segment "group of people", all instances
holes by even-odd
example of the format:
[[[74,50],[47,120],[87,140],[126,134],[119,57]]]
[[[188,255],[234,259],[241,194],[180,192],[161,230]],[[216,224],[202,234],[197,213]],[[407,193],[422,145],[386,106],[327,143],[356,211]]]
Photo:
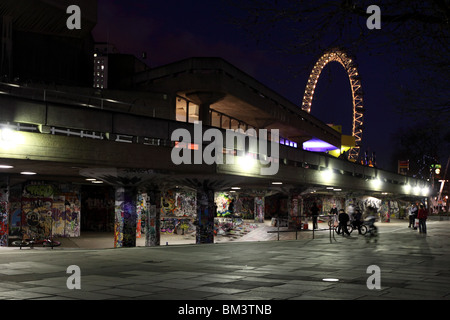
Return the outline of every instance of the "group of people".
[[[338,225],[337,233],[341,233],[351,235],[347,228],[348,222],[351,220],[354,227],[359,230],[358,231],[361,235],[361,227],[363,223],[362,214],[360,210],[351,206],[349,208],[349,213],[346,213],[344,209],[337,210],[336,205],[333,205],[333,207],[330,211],[329,214],[337,217]],[[419,229],[419,232],[425,234],[427,233],[426,221],[428,217],[428,211],[422,203],[412,203],[409,208],[409,228],[413,228],[415,230]],[[313,228],[317,230],[317,218],[319,214],[319,209],[316,203],[314,203],[311,209],[311,213],[313,220]]]
[[[423,234],[427,234],[426,221],[428,217],[428,212],[424,205],[421,203],[413,203],[409,206],[408,210],[409,222],[408,228],[412,228],[416,231],[418,227],[420,233],[425,233]],[[418,220],[418,222],[416,225],[416,220]]]
[[[339,235],[342,231],[343,236],[345,234],[350,235],[350,233],[347,228],[348,223],[352,218],[352,223],[355,228],[358,229],[358,233],[361,234],[361,227],[363,223],[361,211],[357,208],[355,210],[352,206],[349,211],[350,211],[351,216],[342,209],[339,210],[338,219],[338,227],[337,232]]]
[[[330,215],[336,216],[339,223],[338,226],[337,233],[341,233],[345,234],[350,235],[350,233],[347,228],[348,223],[350,220],[350,215],[343,210],[345,209],[339,209],[339,214],[335,204],[330,211]],[[352,223],[354,227],[358,229],[359,234],[361,234],[361,227],[363,223],[362,219],[362,215],[361,210],[357,209],[349,213],[352,215]],[[313,228],[317,230],[317,218],[319,214],[319,209],[316,203],[313,203],[313,206],[311,208],[311,212],[313,223]],[[353,209],[353,207],[350,208]]]

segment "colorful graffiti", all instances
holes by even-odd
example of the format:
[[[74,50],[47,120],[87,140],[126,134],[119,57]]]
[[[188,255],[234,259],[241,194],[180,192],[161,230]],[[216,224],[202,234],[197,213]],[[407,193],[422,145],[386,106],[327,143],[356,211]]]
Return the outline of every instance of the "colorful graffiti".
[[[239,216],[244,219],[254,219],[254,197],[243,196],[239,196],[239,197],[236,202],[235,210],[235,214]]]
[[[265,202],[264,197],[257,197],[254,199],[254,203],[255,209],[254,208],[255,216],[255,222],[262,223],[264,222],[264,212]]]
[[[187,190],[167,190],[162,193],[161,198],[161,213],[163,216],[174,217],[190,217],[195,216],[196,212],[196,192],[191,191]]]
[[[32,238],[41,239],[50,236],[52,233],[52,199],[48,198],[28,198],[22,197],[22,232],[25,237]]]
[[[135,195],[136,195],[135,191],[131,188],[125,188],[121,187],[116,189],[115,214],[114,244],[114,248],[127,247],[136,247],[136,230],[137,218],[136,214],[137,208]]]
[[[8,223],[8,202],[6,201],[0,201],[0,247],[4,247],[8,246],[8,236],[9,232]]]
[[[53,236],[58,237],[64,237],[66,233],[66,216],[65,197],[63,196],[59,196],[61,197],[58,197],[53,201],[51,209],[53,222],[52,230]]]
[[[206,244],[214,242],[214,217],[216,213],[214,202],[214,191],[207,191],[205,192],[198,192],[197,205],[198,205],[197,218],[196,242],[198,244]]]
[[[215,196],[214,201],[217,207],[217,216],[220,217],[225,217],[229,216],[233,214],[230,209],[230,205],[235,198],[235,196],[231,194],[222,192],[219,192],[215,194]]]

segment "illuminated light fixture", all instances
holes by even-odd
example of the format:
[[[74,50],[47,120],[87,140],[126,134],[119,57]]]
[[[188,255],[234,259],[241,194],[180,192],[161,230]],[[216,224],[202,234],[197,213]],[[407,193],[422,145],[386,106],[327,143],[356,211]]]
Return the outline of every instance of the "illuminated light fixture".
[[[332,180],[334,176],[333,170],[329,168],[327,168],[319,173],[323,181],[324,182],[328,182],[332,181]]]
[[[377,178],[371,181],[373,187],[378,188],[382,185],[382,183],[380,179]]]
[[[418,186],[414,187],[413,190],[414,194],[418,194],[416,195],[420,194],[421,188]]]
[[[430,191],[431,190],[427,187],[423,187],[421,191],[422,191],[422,195],[424,196],[428,196]]]
[[[96,179],[94,178],[88,178],[85,180],[90,181],[96,181]]]
[[[342,191],[342,189],[334,189],[333,191],[340,192],[338,191]]]
[[[411,186],[408,184],[407,183],[404,187],[403,186],[404,190],[406,193],[410,193],[411,189]]]
[[[335,188],[333,187],[328,187],[325,189],[329,190],[333,190]]]
[[[25,171],[20,173],[23,175],[35,175],[38,173]]]
[[[281,182],[272,182],[272,185],[283,185],[283,183]]]
[[[0,165],[0,169],[10,169],[15,168],[13,166],[9,165]]]
[[[249,155],[245,155],[244,157],[238,157],[237,163],[238,163],[242,170],[250,170],[254,168],[256,164],[256,162],[254,158]]]
[[[0,130],[0,147],[4,149],[10,149],[17,146],[17,145],[24,144],[25,140],[23,135],[19,132],[12,130],[8,128],[4,128]]]
[[[325,278],[323,279],[322,280],[322,281],[327,282],[339,282],[339,279],[335,278]]]
[[[235,190],[239,190],[242,188],[238,187],[233,187],[230,189]]]
[[[102,184],[103,182],[104,181],[94,180],[96,181],[92,181],[92,183],[97,184]]]
[[[303,143],[303,149],[308,151],[319,152],[326,152],[337,149],[336,148],[336,146],[334,146],[326,142],[319,139],[312,139]]]

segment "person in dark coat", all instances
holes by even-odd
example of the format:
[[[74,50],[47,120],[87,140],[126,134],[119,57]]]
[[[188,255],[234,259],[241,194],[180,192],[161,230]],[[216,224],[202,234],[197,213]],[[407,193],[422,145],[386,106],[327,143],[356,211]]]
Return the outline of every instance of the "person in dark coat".
[[[428,215],[427,209],[421,203],[420,208],[418,211],[418,215],[417,217],[419,220],[419,232],[422,233],[426,234],[426,222]]]
[[[318,229],[318,226],[317,221],[319,213],[319,209],[316,203],[314,202],[312,207],[311,209],[311,213],[313,221],[313,227],[314,229]]]
[[[358,229],[358,233],[361,234],[362,234],[361,230],[362,220],[362,215],[360,210],[359,209],[355,209],[356,213],[355,212],[353,219],[354,217],[353,225]]]
[[[347,228],[347,225],[349,221],[349,215],[342,209],[340,209],[340,212],[338,217],[339,223],[337,233],[340,234],[342,228],[342,234],[346,233],[344,234],[350,235],[350,234]]]

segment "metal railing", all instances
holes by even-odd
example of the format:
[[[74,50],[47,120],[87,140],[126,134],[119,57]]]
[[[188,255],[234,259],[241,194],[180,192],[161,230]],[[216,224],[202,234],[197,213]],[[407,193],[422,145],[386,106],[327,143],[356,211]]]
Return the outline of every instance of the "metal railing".
[[[312,238],[315,239],[315,232],[329,231],[329,238],[332,243],[332,239],[336,241],[334,234],[335,230],[335,226],[334,224],[336,217],[335,215],[320,215],[316,218],[319,220],[326,221],[328,228],[319,228],[315,229],[313,225],[309,230],[309,221],[312,221],[312,216],[300,215],[298,216],[291,216],[288,218],[275,218],[276,224],[277,230],[270,230],[266,233],[277,233],[277,241],[281,240],[280,239],[280,233],[295,232],[296,238],[294,239],[298,240],[298,232],[312,232]],[[306,224],[302,222],[304,220]],[[285,229],[279,229],[281,228],[287,228]],[[305,228],[306,225],[308,228]]]

